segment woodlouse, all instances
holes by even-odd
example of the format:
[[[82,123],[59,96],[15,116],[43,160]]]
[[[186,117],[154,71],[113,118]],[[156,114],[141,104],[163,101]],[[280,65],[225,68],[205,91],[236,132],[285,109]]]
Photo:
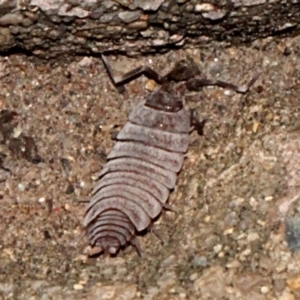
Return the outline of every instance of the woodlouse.
[[[130,243],[136,247],[137,251],[141,254],[137,239],[136,234],[151,228],[153,222],[161,213],[163,208],[168,208],[167,202],[170,192],[175,186],[177,173],[181,170],[185,154],[189,145],[189,134],[194,127],[201,135],[203,126],[205,121],[200,122],[195,112],[184,107],[184,102],[181,97],[169,91],[168,83],[172,81],[185,81],[185,86],[190,90],[198,90],[205,85],[215,85],[233,90],[240,93],[246,93],[258,77],[254,77],[246,86],[242,87],[220,81],[215,81],[199,77],[199,71],[197,66],[192,60],[180,61],[170,73],[163,77],[150,68],[142,66],[131,71],[120,77],[114,77],[112,71],[105,58],[102,56],[103,61],[114,84],[118,87],[143,73],[162,84],[162,88],[151,93],[136,106],[129,115],[128,121],[117,136],[117,142],[110,152],[107,157],[108,161],[100,174],[98,183],[92,192],[90,202],[87,208],[84,223],[89,239],[88,255],[93,255],[103,253],[113,255]]]

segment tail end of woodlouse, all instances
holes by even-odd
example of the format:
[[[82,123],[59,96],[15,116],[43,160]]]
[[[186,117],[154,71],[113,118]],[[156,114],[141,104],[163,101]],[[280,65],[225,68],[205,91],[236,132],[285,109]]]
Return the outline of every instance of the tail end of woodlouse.
[[[90,257],[98,256],[102,254],[106,257],[115,256],[117,255],[119,249],[115,247],[104,248],[100,246],[95,246],[93,247],[89,245],[84,249],[83,254],[87,255]]]
[[[98,255],[102,253],[103,251],[102,247],[91,247],[90,245],[88,246],[84,249],[83,254],[88,255],[90,257]]]
[[[104,251],[104,255],[107,256],[115,256],[117,254],[118,250],[118,248],[111,246],[113,247],[106,248]]]

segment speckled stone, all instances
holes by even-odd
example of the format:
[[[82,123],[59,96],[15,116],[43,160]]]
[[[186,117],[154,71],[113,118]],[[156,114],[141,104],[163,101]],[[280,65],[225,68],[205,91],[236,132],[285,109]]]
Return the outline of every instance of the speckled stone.
[[[24,19],[23,15],[19,13],[10,13],[6,14],[1,17],[0,18],[0,25],[4,26],[13,25],[18,25],[23,23]]]
[[[154,11],[158,10],[160,6],[164,3],[165,0],[155,0],[151,1],[143,0],[134,0],[132,5],[130,7],[131,9],[136,8],[140,8],[145,11]]]
[[[217,10],[209,12],[205,13],[202,13],[202,15],[205,19],[209,19],[215,21],[215,20],[219,20],[226,16],[227,14],[228,13],[224,10]]]
[[[127,23],[131,23],[139,19],[141,15],[142,14],[138,11],[129,11],[127,12],[120,12],[118,15],[118,16],[123,22]]]
[[[299,23],[296,4],[297,1],[289,2],[282,0],[275,0],[268,4],[265,0],[234,0],[232,5],[227,9],[225,4],[220,5],[215,3],[179,0],[175,1],[157,0],[152,1],[138,0],[101,1],[93,0],[64,0],[41,0],[9,1],[1,0],[0,25],[8,28],[10,32],[9,43],[0,44],[0,52],[15,47],[22,49],[47,59],[64,55],[70,59],[76,53],[90,54],[92,52],[97,53],[105,51],[112,52],[118,51],[132,55],[165,51],[164,46],[185,47],[196,45],[208,47],[217,40],[228,45],[246,42],[270,35],[300,30],[296,25]],[[266,14],[273,17],[267,25],[264,21]],[[166,33],[163,38],[158,37],[160,29],[164,29]],[[59,38],[53,38],[54,30],[61,31]],[[153,34],[147,35],[142,32],[150,27]],[[53,30],[51,36],[44,33]],[[175,35],[182,36],[180,40],[174,37]],[[147,23],[147,25],[136,23],[141,21]],[[106,30],[106,25],[109,25],[110,30]],[[236,24],[246,24],[240,27]]]

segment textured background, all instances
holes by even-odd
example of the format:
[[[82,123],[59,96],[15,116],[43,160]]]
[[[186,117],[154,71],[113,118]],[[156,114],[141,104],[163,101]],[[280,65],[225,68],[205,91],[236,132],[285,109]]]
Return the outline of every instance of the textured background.
[[[170,202],[178,212],[164,212],[156,225],[166,240],[164,247],[152,233],[140,238],[145,256],[142,260],[130,246],[116,258],[87,259],[82,253],[84,240],[76,244],[82,232],[81,224],[85,206],[82,200],[86,199],[95,183],[96,176],[105,162],[105,157],[113,145],[113,138],[123,125],[131,108],[145,95],[151,83],[143,77],[127,85],[127,94],[120,96],[112,85],[100,60],[93,57],[75,57],[72,62],[55,61],[34,63],[30,57],[15,55],[0,57],[0,127],[2,136],[0,150],[2,165],[0,172],[0,299],[227,299],[263,300],[268,299],[293,300],[300,298],[299,283],[299,254],[291,252],[285,240],[285,217],[292,234],[291,245],[294,250],[299,246],[299,204],[298,200],[300,159],[299,130],[299,70],[300,38],[284,38],[278,43],[271,38],[252,43],[250,47],[212,48],[174,51],[163,55],[142,57],[134,59],[117,55],[107,57],[118,74],[141,64],[147,64],[164,74],[170,69],[175,61],[190,56],[197,62],[207,76],[237,83],[245,83],[259,71],[262,75],[249,93],[243,96],[218,88],[205,88],[202,92],[185,95],[188,105],[197,109],[201,117],[212,118],[205,128],[205,137],[200,137],[194,132],[191,136],[191,145],[175,190],[171,195]]]
[[[294,300],[300,298],[300,268],[298,251],[300,247],[299,171],[300,167],[299,116],[299,75],[300,37],[291,37],[299,32],[299,3],[295,1],[240,0],[229,3],[222,1],[207,2],[178,0],[128,1],[24,0],[20,1],[0,0],[0,97],[0,299],[229,299],[262,300],[267,299]],[[118,74],[142,64],[148,64],[163,74],[168,72],[175,61],[190,56],[197,62],[207,76],[237,83],[246,82],[257,72],[261,72],[260,78],[248,94],[244,96],[217,88],[205,88],[202,92],[186,94],[187,105],[197,109],[201,117],[211,119],[205,127],[205,137],[191,134],[191,145],[176,187],[169,200],[176,212],[164,212],[156,225],[166,240],[165,246],[151,233],[140,238],[145,257],[141,259],[131,246],[115,258],[88,259],[82,252],[86,240],[78,241],[82,232],[82,221],[87,198],[114,142],[114,137],[126,121],[128,113],[153,84],[143,77],[129,84],[125,95],[118,95],[97,55],[103,51],[139,57],[132,59],[120,55],[107,57]],[[55,60],[37,61],[36,56]]]

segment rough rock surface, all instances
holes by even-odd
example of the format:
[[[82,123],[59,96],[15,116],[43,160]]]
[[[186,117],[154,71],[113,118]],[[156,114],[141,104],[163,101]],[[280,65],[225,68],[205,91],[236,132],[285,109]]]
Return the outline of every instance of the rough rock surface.
[[[151,232],[140,238],[145,257],[141,259],[130,246],[114,258],[89,259],[82,254],[85,240],[79,241],[86,198],[94,185],[96,176],[105,162],[105,156],[113,145],[113,138],[125,122],[128,113],[141,97],[148,93],[149,81],[143,77],[127,85],[127,92],[124,96],[119,94],[112,85],[100,60],[92,57],[78,57],[71,62],[35,64],[29,57],[16,55],[0,58],[0,125],[1,133],[0,156],[1,160],[0,177],[0,299],[231,299],[247,300],[280,299],[300,299],[300,271],[297,230],[288,227],[295,237],[289,247],[286,241],[286,224],[297,225],[299,178],[299,113],[299,60],[300,38],[291,38],[277,43],[270,39],[254,43],[251,47],[172,51],[165,55],[135,59],[118,56],[108,58],[118,74],[141,64],[149,64],[162,73],[167,72],[176,60],[190,56],[200,65],[207,76],[229,81],[246,83],[256,72],[261,72],[260,78],[248,94],[244,96],[214,87],[204,88],[202,92],[185,95],[190,107],[196,107],[201,118],[210,117],[202,137],[193,132],[191,136],[191,145],[182,170],[178,177],[178,186],[171,195],[170,202],[177,212],[164,212],[156,225],[167,242],[164,246]]]
[[[223,0],[215,1],[209,0],[205,2],[197,0],[107,0],[103,1],[91,0],[0,0],[0,52],[11,51],[27,51],[44,58],[63,56],[69,57],[73,54],[91,55],[106,51],[124,53],[128,55],[163,52],[170,48],[187,47],[191,46],[198,47],[212,46],[215,41],[222,42],[227,45],[250,42],[258,38],[264,38],[268,36],[299,33],[299,1],[271,0]]]

